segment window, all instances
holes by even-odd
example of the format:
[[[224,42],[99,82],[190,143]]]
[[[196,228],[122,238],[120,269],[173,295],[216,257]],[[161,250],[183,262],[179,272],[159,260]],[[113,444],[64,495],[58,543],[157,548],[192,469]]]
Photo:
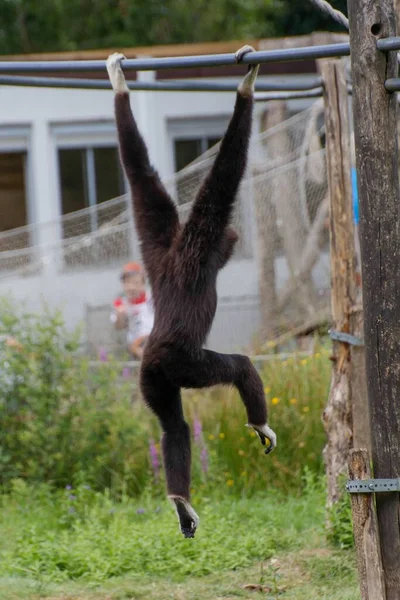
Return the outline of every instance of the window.
[[[101,207],[103,203],[125,193],[125,183],[117,147],[112,145],[93,147],[71,147],[58,149],[58,154],[62,212],[63,216],[90,208],[63,220],[62,225],[63,238],[66,242],[64,249],[64,264],[69,268],[82,268],[110,263],[124,259],[129,253],[131,233],[127,230],[116,230],[112,227],[107,228],[107,224],[113,221],[126,207],[124,203]]]
[[[11,152],[9,153],[0,153],[0,231],[2,232],[27,225],[26,187],[25,182],[25,166],[26,152]]]
[[[210,148],[220,141],[220,137],[208,137],[204,136],[195,138],[183,139],[175,138],[174,143],[175,171],[178,172],[204,153]]]
[[[6,152],[0,153],[0,232],[4,232],[26,226],[28,221],[26,181],[26,160],[27,156],[26,152]],[[29,234],[28,230],[23,230],[10,236],[0,236],[0,270],[18,268],[21,264],[21,256],[7,256],[3,258],[2,252],[12,250],[21,250],[28,247],[30,243]],[[29,259],[30,255],[24,253],[22,260],[24,264]]]
[[[169,121],[168,128],[174,160],[173,165],[176,175],[172,192],[178,205],[186,205],[181,211],[181,215],[184,220],[189,213],[189,207],[207,172],[211,165],[211,162],[181,173],[187,166],[201,156],[221,140],[229,123],[230,116],[213,117],[192,119],[178,119]],[[233,216],[233,223],[239,235],[239,241],[235,251],[236,257],[251,257],[252,249],[250,227],[249,204],[243,194],[239,192]]]
[[[123,194],[125,190],[124,180],[117,149],[116,147],[99,147],[95,148],[74,148],[62,149],[58,150],[62,207],[62,214],[65,215],[103,202]]]

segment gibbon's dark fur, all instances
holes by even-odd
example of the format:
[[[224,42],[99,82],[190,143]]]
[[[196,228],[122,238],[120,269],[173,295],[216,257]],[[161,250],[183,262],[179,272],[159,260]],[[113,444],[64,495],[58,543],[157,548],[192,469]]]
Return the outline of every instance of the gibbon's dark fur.
[[[257,427],[267,423],[267,410],[262,381],[248,357],[237,354],[220,354],[203,348],[214,318],[217,304],[216,282],[218,273],[232,256],[237,236],[229,224],[237,191],[246,167],[253,112],[253,94],[242,94],[239,86],[233,114],[213,166],[200,188],[187,223],[181,227],[175,206],[150,162],[144,141],[139,132],[131,110],[128,91],[115,91],[115,112],[121,157],[131,188],[137,230],[141,243],[142,258],[151,285],[155,308],[155,323],[145,347],[141,368],[140,385],[145,401],[158,418],[163,431],[162,442],[163,462],[166,474],[168,494],[175,503],[182,531],[186,537],[193,537],[198,519],[190,504],[190,474],[191,464],[190,431],[183,415],[180,388],[200,388],[222,384],[232,384],[237,387],[246,409],[249,424]],[[258,430],[261,440],[265,445],[265,440]]]

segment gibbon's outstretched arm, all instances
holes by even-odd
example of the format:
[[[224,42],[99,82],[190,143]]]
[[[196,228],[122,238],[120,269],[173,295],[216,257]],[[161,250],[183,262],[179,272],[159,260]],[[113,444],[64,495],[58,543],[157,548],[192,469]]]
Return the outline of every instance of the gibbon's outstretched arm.
[[[180,247],[181,252],[185,252],[189,243],[191,256],[195,256],[199,262],[203,262],[214,252],[220,249],[223,237],[231,217],[234,201],[247,164],[247,156],[252,124],[253,108],[253,93],[259,65],[251,65],[248,72],[238,88],[234,111],[227,130],[221,142],[220,149],[210,172],[204,181],[198,193],[188,221],[183,231]],[[252,47],[246,46],[236,53],[238,63],[247,52],[255,51]]]
[[[234,229],[230,227],[227,227],[218,250],[219,259],[218,262],[218,269],[222,269],[227,263],[233,255],[235,245],[238,240],[238,235]]]
[[[156,171],[151,164],[145,143],[139,131],[130,106],[129,92],[121,66],[121,61],[125,58],[122,54],[116,53],[107,58],[107,68],[110,80],[115,93],[115,113],[121,159],[130,184],[133,198],[136,225],[142,245],[143,258],[145,265],[151,276],[151,253],[158,250],[165,251],[170,245],[179,225],[177,212],[174,204],[164,187]]]

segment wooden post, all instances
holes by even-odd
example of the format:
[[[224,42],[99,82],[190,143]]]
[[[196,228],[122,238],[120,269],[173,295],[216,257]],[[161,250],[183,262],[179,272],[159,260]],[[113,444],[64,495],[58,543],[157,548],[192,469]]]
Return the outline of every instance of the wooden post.
[[[361,593],[362,600],[385,600],[386,596],[378,533],[374,504],[373,494],[352,494],[351,498],[353,521],[353,529],[357,558],[357,562]],[[349,467],[349,475],[351,480],[361,480],[370,478],[370,472],[368,460],[368,454],[366,450],[352,450],[350,454]]]
[[[328,184],[330,200],[330,230],[331,298],[333,329],[340,332],[350,333],[350,315],[355,299],[355,255],[350,166],[350,133],[348,109],[348,97],[344,64],[339,60],[318,61],[324,84],[324,98]],[[343,493],[339,486],[339,475],[347,472],[349,453],[353,443],[353,426],[350,371],[350,348],[348,343],[335,342],[331,386],[328,400],[323,419],[328,438],[324,453],[328,486],[327,495],[328,507],[337,501]]]
[[[354,125],[360,211],[360,235],[363,285],[364,323],[368,393],[370,408],[373,468],[375,478],[394,478],[400,476],[400,203],[399,196],[396,94],[388,94],[384,87],[385,79],[397,76],[398,70],[396,52],[384,53],[376,50],[377,39],[396,35],[393,0],[381,0],[375,3],[368,0],[348,0],[352,72]],[[376,506],[387,600],[400,600],[400,552],[399,495],[377,493]]]

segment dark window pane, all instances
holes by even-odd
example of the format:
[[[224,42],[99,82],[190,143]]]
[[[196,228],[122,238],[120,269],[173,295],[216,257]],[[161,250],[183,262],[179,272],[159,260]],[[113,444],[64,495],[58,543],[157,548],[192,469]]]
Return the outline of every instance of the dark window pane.
[[[181,170],[189,164],[199,156],[201,155],[201,139],[186,139],[184,140],[175,140],[175,171],[177,172]]]
[[[100,148],[94,148],[95,171],[96,181],[97,204],[101,203],[119,196],[124,193],[124,184],[122,170],[120,165],[119,154],[116,147],[102,147]]]
[[[25,153],[4,153],[0,155],[0,231],[4,231],[9,230],[23,226],[27,224],[25,177],[24,167],[25,161]]]
[[[25,153],[2,153],[0,156],[0,231],[2,232],[25,226],[27,222],[25,175],[25,161],[26,157]],[[28,232],[24,231],[12,236],[0,239],[0,271],[27,266],[31,258],[30,254],[24,252],[19,255],[3,257],[2,252],[12,250],[20,250],[26,248],[30,245],[30,237]]]
[[[221,137],[212,137],[207,139],[207,147],[208,149],[212,147],[220,141]]]
[[[87,190],[86,161],[86,153],[85,149],[64,149],[59,151],[59,159],[60,181],[62,201],[62,214],[67,214],[88,207]]]

